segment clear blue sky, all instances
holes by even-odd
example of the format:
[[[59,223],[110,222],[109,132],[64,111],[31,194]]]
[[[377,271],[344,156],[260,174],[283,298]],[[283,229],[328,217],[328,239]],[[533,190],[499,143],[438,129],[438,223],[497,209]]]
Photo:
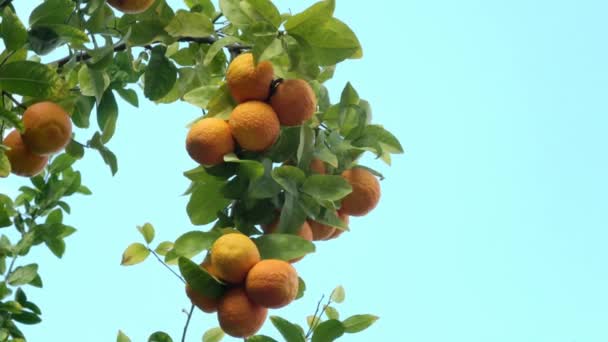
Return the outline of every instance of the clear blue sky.
[[[276,313],[305,325],[304,317],[312,313],[319,297],[340,283],[346,288],[347,301],[338,307],[343,317],[359,313],[374,313],[382,318],[365,333],[343,337],[343,341],[596,342],[608,340],[608,158],[608,49],[606,44],[608,3],[598,0],[564,1],[560,0],[458,1],[419,0],[374,2],[341,0],[337,5],[337,16],[353,26],[364,47],[365,59],[345,63],[329,85],[335,97],[348,80],[372,103],[375,121],[394,131],[408,152],[396,158],[390,169],[375,161],[370,164],[386,173],[381,204],[370,216],[352,220],[351,232],[334,241],[318,245],[318,252],[296,265],[309,286],[305,298]],[[99,157],[91,152],[79,166],[95,196],[71,199],[73,213],[66,221],[80,230],[69,239],[65,258],[59,261],[43,248],[32,256],[41,261],[44,290],[30,289],[30,297],[44,309],[43,324],[25,328],[31,341],[112,341],[120,328],[136,341],[144,341],[155,329],[168,331],[177,339],[181,334],[188,302],[178,281],[153,260],[132,268],[119,267],[121,253],[129,243],[141,239],[134,226],[150,220],[157,228],[157,241],[170,240],[192,229],[185,212],[186,197],[179,197],[188,184],[181,172],[194,166],[184,150],[185,125],[199,114],[198,110],[185,104],[155,106],[144,101],[139,110],[122,103],[117,134],[110,145],[119,157],[120,172],[113,179]],[[216,326],[215,316],[195,313],[187,341],[198,341],[207,328]],[[308,1],[276,1],[282,10],[300,10],[314,2]],[[24,181],[13,177],[0,183],[1,191],[15,189]],[[23,18],[32,7],[30,1],[14,1]],[[269,321],[261,333],[278,336]]]

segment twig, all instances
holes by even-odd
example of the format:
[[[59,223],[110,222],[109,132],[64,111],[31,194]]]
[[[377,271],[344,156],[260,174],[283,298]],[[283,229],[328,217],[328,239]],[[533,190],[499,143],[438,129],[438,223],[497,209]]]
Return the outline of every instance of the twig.
[[[322,295],[320,300],[318,301],[317,306],[313,315],[313,322],[310,324],[309,329],[306,334],[305,337],[308,338],[312,332],[313,330],[313,326],[314,326],[317,319],[316,318],[322,302],[325,296],[323,295]]]
[[[204,37],[200,38],[188,37],[181,37],[176,41],[183,42],[193,42],[203,44],[212,44],[218,40],[213,37]],[[249,49],[251,48],[250,46],[238,44],[230,44],[225,47],[232,53],[233,50],[238,51]],[[57,64],[59,68],[68,63],[73,56],[67,56],[60,59],[54,61],[50,64]],[[82,52],[76,55],[76,61],[85,61],[91,59],[92,57],[88,52]],[[122,43],[114,45],[113,50],[115,52],[125,51],[128,47],[126,43]],[[148,45],[142,46],[147,49],[151,49],[154,44],[159,44],[162,42],[154,42]]]
[[[8,93],[8,92],[3,90],[2,93],[2,95],[7,97],[15,104],[19,107],[24,108],[22,109],[27,109],[27,107],[15,99],[12,94]]]
[[[160,258],[160,256],[153,250],[149,248],[148,247],[149,252],[153,254],[160,263],[162,264],[185,284],[186,283],[185,279],[176,272]]]
[[[192,305],[188,314],[187,318],[183,331],[181,342],[185,342],[186,335],[190,320],[194,310],[194,305]]]
[[[217,16],[212,20],[212,24],[213,23],[215,24],[223,15],[222,11],[221,13],[220,11]]]

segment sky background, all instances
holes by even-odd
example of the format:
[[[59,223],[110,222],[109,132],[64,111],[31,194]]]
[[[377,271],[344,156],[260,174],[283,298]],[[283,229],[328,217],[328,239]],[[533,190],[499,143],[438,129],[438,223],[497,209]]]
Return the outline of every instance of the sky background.
[[[351,232],[332,242],[318,244],[317,252],[296,265],[307,284],[306,297],[283,309],[270,312],[305,325],[305,317],[313,312],[319,298],[341,283],[346,289],[346,303],[337,306],[343,318],[367,312],[382,318],[364,333],[345,336],[344,341],[591,342],[608,341],[608,157],[608,50],[606,42],[608,5],[607,1],[517,0],[471,0],[341,1],[337,3],[336,16],[349,24],[358,35],[364,48],[364,59],[340,64],[335,77],[328,85],[335,101],[347,80],[373,105],[375,123],[383,124],[397,135],[408,153],[395,157],[392,169],[372,159],[368,164],[385,173],[381,203],[368,217],[351,219]],[[114,178],[96,153],[91,152],[77,165],[95,196],[70,198],[73,213],[64,220],[79,229],[70,239],[62,261],[41,247],[20,262],[39,261],[45,289],[28,289],[28,296],[43,309],[43,324],[23,328],[30,341],[114,341],[119,328],[136,341],[145,341],[150,333],[163,329],[179,341],[189,303],[180,282],[153,259],[128,269],[119,265],[122,252],[129,243],[142,240],[135,226],[150,221],[157,229],[156,242],[173,239],[194,228],[185,213],[186,197],[179,196],[189,185],[182,172],[195,166],[184,150],[186,124],[198,116],[199,110],[186,104],[153,105],[142,98],[139,110],[121,101],[118,131],[109,146],[119,157],[119,172]],[[195,312],[186,341],[200,341],[204,331],[217,325],[215,316]],[[295,12],[311,5],[313,1],[275,1],[281,10]],[[29,181],[12,176],[0,184],[0,192],[12,192]],[[20,16],[26,19],[35,1],[14,1]],[[279,337],[269,321],[260,333]],[[183,7],[182,1],[170,1],[170,5]]]

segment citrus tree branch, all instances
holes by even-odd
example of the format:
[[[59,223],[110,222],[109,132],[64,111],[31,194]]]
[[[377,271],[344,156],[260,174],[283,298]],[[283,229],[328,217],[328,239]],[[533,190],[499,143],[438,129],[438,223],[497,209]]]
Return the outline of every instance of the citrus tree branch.
[[[162,264],[177,277],[184,283],[186,283],[185,279],[173,270],[170,266],[165,263],[155,251],[150,248],[148,248],[149,252],[155,256],[158,261]]]
[[[192,37],[181,37],[176,40],[179,42],[184,42],[204,44],[212,44],[218,40],[213,37],[204,37],[200,38]],[[252,48],[249,46],[238,44],[231,44],[224,47],[230,51],[236,50],[239,51]],[[79,62],[85,61],[90,59],[93,57],[87,52],[83,52],[76,55],[76,61]],[[57,64],[58,67],[61,67],[69,62],[73,56],[67,56],[50,63],[53,64]],[[119,43],[114,46],[113,51],[118,52],[126,50],[128,46],[126,43]],[[153,42],[153,44],[142,46],[147,49],[151,49],[154,44],[160,44],[160,42]]]
[[[185,342],[186,334],[188,329],[189,323],[191,319],[194,309],[195,305],[191,305],[190,311],[188,313],[187,318],[183,331],[181,342]]]

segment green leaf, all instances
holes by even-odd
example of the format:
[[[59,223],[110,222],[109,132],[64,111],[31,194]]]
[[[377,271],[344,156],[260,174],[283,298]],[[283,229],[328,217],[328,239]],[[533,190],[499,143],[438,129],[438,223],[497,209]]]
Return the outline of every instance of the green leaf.
[[[343,324],[337,320],[331,319],[321,323],[315,328],[314,333],[312,337],[311,342],[330,342],[340,337],[344,334],[345,330]]]
[[[343,287],[344,286],[337,286],[332,292],[330,299],[334,302],[338,303],[342,303],[345,299],[345,291]]]
[[[68,154],[64,153],[54,158],[48,169],[49,173],[59,173],[72,166],[76,160],[74,157]]]
[[[79,46],[83,46],[84,43],[89,42],[89,39],[85,32],[74,27],[69,25],[59,24],[54,24],[50,25],[36,26],[37,30],[43,28],[53,31],[61,42],[64,42]]]
[[[105,91],[110,83],[110,78],[106,72],[92,69],[85,65],[84,64],[78,73],[78,80],[80,84],[80,90],[82,95],[95,97],[99,104]]]
[[[194,11],[196,11],[203,10],[201,11],[211,17],[215,15],[215,7],[211,1],[212,0],[184,0],[185,4]]]
[[[209,66],[215,57],[222,49],[228,45],[232,44],[241,43],[241,41],[239,38],[231,36],[226,36],[216,41],[212,44],[207,52],[203,61],[203,66]]]
[[[11,171],[11,166],[10,162],[8,158],[3,151],[0,151],[0,176],[1,178],[5,178],[9,176]],[[8,218],[4,212],[0,210],[0,227],[4,227],[6,222],[4,221],[8,219]],[[9,221],[9,226],[10,224],[10,219]]]
[[[142,235],[147,244],[150,244],[153,240],[155,236],[155,231],[153,225],[149,223],[146,223],[142,226],[138,226],[137,228],[138,230]]]
[[[289,33],[304,39],[312,48],[318,63],[322,66],[329,66],[334,65],[348,58],[359,58],[362,54],[362,49],[359,40],[351,29],[343,22],[335,18],[330,18],[320,25],[310,26],[306,26],[306,28],[290,31]]]
[[[173,342],[172,338],[166,333],[161,331],[159,331],[154,333],[148,338],[148,342]]]
[[[331,319],[338,320],[339,318],[339,312],[334,307],[328,306],[325,309],[325,313],[328,318]]]
[[[119,331],[117,337],[117,338],[116,342],[131,342],[131,339],[127,336],[120,330]]]
[[[84,96],[80,95],[76,100],[74,109],[72,113],[72,120],[75,125],[80,128],[88,128],[90,124],[90,114],[95,103],[95,96]]]
[[[299,258],[304,256],[307,254],[315,252],[315,245],[311,242],[296,235],[292,234],[267,234],[254,239],[253,240],[259,250],[262,259],[277,259],[287,261]]]
[[[275,181],[288,192],[296,196],[299,192],[299,187],[305,182],[306,176],[304,172],[300,169],[296,167],[292,166],[280,166],[282,167],[275,168],[272,172],[272,176]]]
[[[43,2],[32,11],[29,18],[29,23],[31,27],[38,24],[63,24],[73,11],[75,3],[70,0],[48,0]]]
[[[289,33],[294,32],[296,33],[305,31],[309,28],[318,26],[332,17],[335,7],[335,0],[323,0],[325,1],[320,1],[308,8],[304,11],[291,17],[285,22],[284,27]]]
[[[241,0],[219,0],[219,5],[222,12],[225,17],[234,25],[238,27],[248,26],[251,22],[251,19],[242,10],[240,6]]]
[[[215,240],[219,238],[222,234],[214,230],[209,232],[197,231],[193,231],[185,233],[178,238],[176,240],[173,247],[173,252],[178,256],[187,258],[191,258],[210,248]]]
[[[122,99],[123,99],[130,104],[135,107],[139,107],[139,102],[137,93],[132,89],[124,88],[118,88],[116,89],[115,89]]]
[[[101,99],[97,108],[97,119],[98,125],[102,133],[101,139],[104,144],[110,140],[114,134],[116,127],[116,123],[118,116],[118,106],[114,95],[112,91],[110,89],[106,90]]]
[[[310,126],[306,125],[302,125],[300,135],[300,141],[297,152],[298,166],[303,169],[308,169],[313,157],[314,149],[314,143],[315,135],[314,131]]]
[[[176,37],[184,37],[184,36],[197,38],[208,37],[215,33],[213,25],[209,17],[202,13],[184,11],[179,9],[169,24],[165,29],[171,36]]]
[[[225,83],[219,87],[209,102],[207,108],[208,112],[207,117],[216,117],[224,119],[228,119],[229,116],[235,106],[235,103],[232,97],[226,84]]]
[[[134,265],[143,262],[147,258],[150,253],[146,246],[140,243],[134,243],[127,247],[127,248],[124,252],[122,258],[121,265],[126,266]]]
[[[1,28],[2,35],[6,49],[15,51],[23,47],[27,40],[28,35],[26,29],[23,24],[17,16],[11,9],[10,6],[6,6],[3,11]]]
[[[156,247],[155,252],[160,255],[163,256],[167,255],[168,252],[172,249],[174,245],[173,242],[167,241],[163,241]]]
[[[285,201],[281,210],[279,221],[279,225],[276,231],[278,233],[286,233],[295,234],[299,230],[301,226],[305,221],[307,217],[306,213],[300,205],[296,195],[285,193]]]
[[[217,86],[210,85],[206,85],[194,89],[188,92],[183,96],[183,100],[187,102],[200,108],[206,108],[209,102],[217,90]]]
[[[278,316],[269,316],[272,323],[277,329],[280,333],[285,339],[286,341],[293,342],[305,342],[305,337],[302,332],[302,330],[299,326],[288,321]]]
[[[268,336],[264,335],[256,335],[254,336],[248,337],[246,341],[249,342],[278,342],[278,341]]]
[[[366,314],[362,315],[354,315],[348,318],[342,322],[346,333],[357,333],[366,329],[377,321],[379,317],[373,315]]]
[[[50,96],[58,82],[58,77],[56,72],[48,66],[40,63],[29,61],[15,61],[17,62],[8,63],[0,67],[0,88],[11,93],[27,96],[42,98]]]
[[[23,311],[18,313],[13,313],[11,316],[12,319],[22,324],[24,324],[31,325],[40,323],[42,321],[40,317],[34,313],[32,313],[27,311]]]
[[[299,299],[303,297],[306,290],[306,285],[304,281],[301,277],[298,277],[299,284],[298,287],[298,292],[296,298],[297,299]]]
[[[209,329],[204,333],[202,340],[204,342],[218,342],[222,340],[225,335],[223,331],[220,327],[217,327]]]
[[[220,298],[225,291],[225,287],[201,267],[187,258],[180,257],[178,262],[180,271],[183,277],[193,290],[211,298]]]
[[[21,132],[23,133],[25,128],[24,129],[23,123],[19,115],[12,111],[10,111],[4,108],[0,107],[0,121],[4,121],[9,123],[11,125],[16,128]]]
[[[144,89],[144,95],[151,100],[158,100],[165,96],[173,87],[177,79],[177,68],[165,55],[166,47],[158,45],[152,49],[152,53],[150,61],[145,70],[144,76],[145,80]]]
[[[222,195],[222,189],[225,183],[225,181],[210,176],[206,182],[196,182],[193,186],[191,197],[187,205],[187,212],[193,225],[204,225],[213,222],[217,217],[217,212],[225,208],[231,201]]]
[[[302,192],[306,193],[318,200],[336,201],[341,199],[352,192],[352,187],[343,177],[330,175],[310,175],[305,181],[302,186]]]
[[[38,274],[38,264],[30,264],[25,266],[19,266],[8,275],[7,279],[7,283],[12,286],[18,286],[27,284],[34,280]]]
[[[46,245],[49,249],[56,257],[61,258],[65,252],[65,248],[66,248],[65,242],[61,239],[55,238],[49,238],[44,241]]]
[[[241,9],[244,13],[250,17],[254,21],[258,21],[262,20],[267,22],[273,25],[275,29],[278,29],[281,22],[281,16],[279,11],[273,3],[269,0],[245,0],[240,2]]]
[[[48,27],[44,26],[38,26],[34,27],[28,31],[28,44],[30,49],[39,55],[45,55],[51,52],[61,45],[62,41],[59,36],[55,31]]]
[[[362,147],[372,147],[379,143],[383,150],[388,152],[393,153],[399,154],[404,152],[403,148],[397,138],[388,131],[383,127],[379,125],[367,125],[364,129],[362,133],[361,137],[352,142],[353,146]]]
[[[358,94],[350,82],[348,82],[343,90],[341,94],[340,105],[345,107],[351,105],[356,105],[359,103],[360,99]]]
[[[110,168],[113,176],[117,172],[118,168],[117,159],[114,153],[110,151],[107,147],[104,146],[101,140],[101,136],[97,131],[88,143],[91,148],[93,148],[98,150],[104,161]]]

